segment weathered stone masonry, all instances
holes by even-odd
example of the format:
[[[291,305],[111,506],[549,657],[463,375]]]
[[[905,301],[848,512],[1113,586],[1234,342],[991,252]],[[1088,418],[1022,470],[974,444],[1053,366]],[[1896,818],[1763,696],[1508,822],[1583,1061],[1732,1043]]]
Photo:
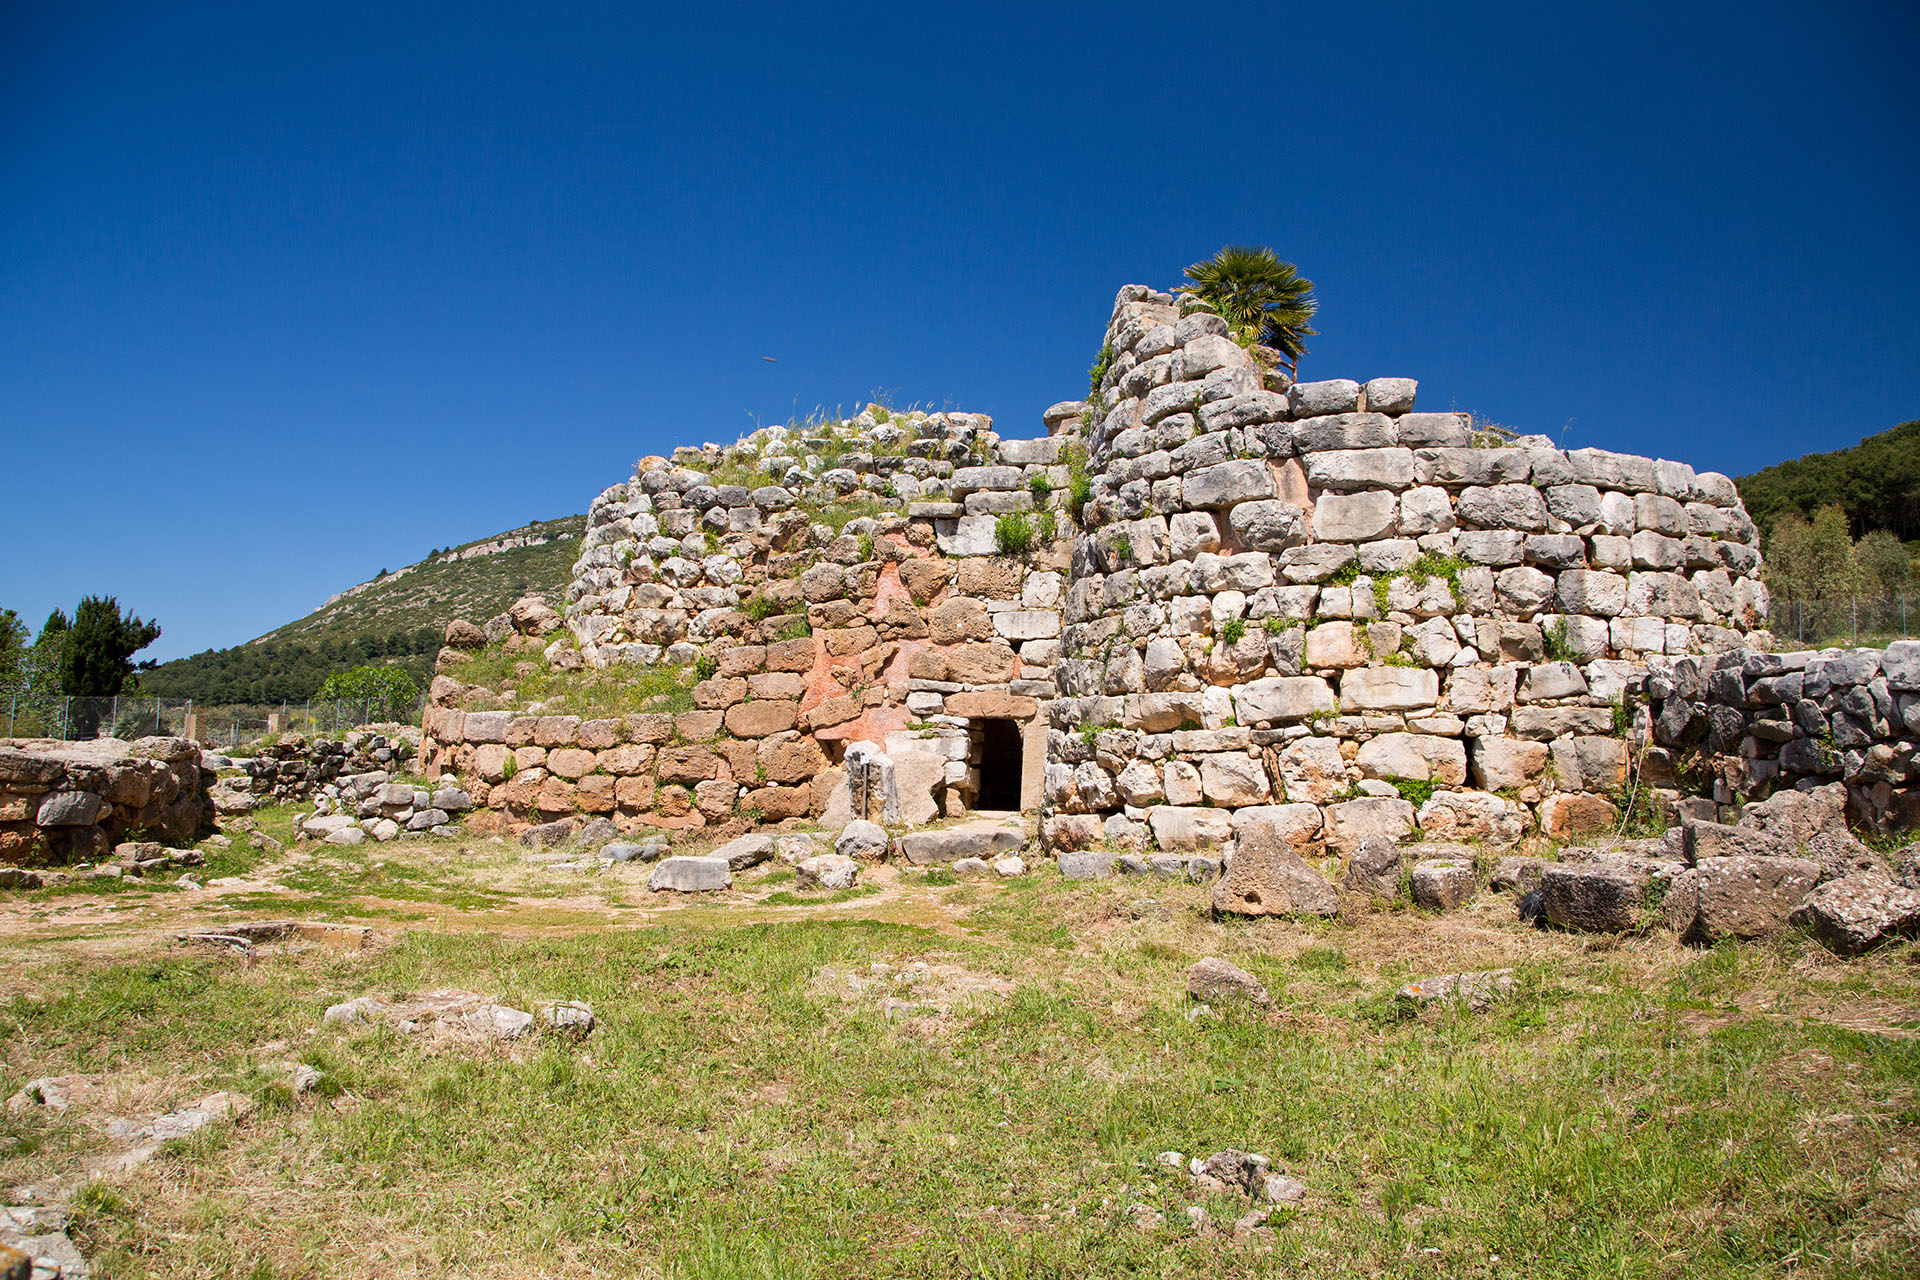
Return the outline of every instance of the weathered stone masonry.
[[[1768,645],[1756,533],[1729,478],[1686,466],[1477,429],[1464,414],[1417,412],[1411,379],[1287,383],[1261,351],[1236,345],[1217,316],[1138,285],[1115,300],[1097,395],[1048,409],[1044,438],[1002,441],[980,414],[860,415],[855,452],[807,429],[767,428],[739,442],[650,459],[593,503],[560,639],[539,642],[554,665],[712,661],[693,712],[581,723],[492,709],[476,691],[438,688],[424,725],[430,752],[471,780],[476,799],[520,822],[601,813],[632,827],[843,816],[851,806],[842,768],[849,743],[872,742],[891,760],[900,822],[1008,803],[1003,758],[1018,754],[1018,807],[1041,810],[1048,845],[1187,852],[1229,844],[1254,822],[1305,855],[1346,854],[1366,834],[1509,842],[1534,829],[1565,835],[1612,822],[1647,678],[1684,657]],[[1022,556],[996,555],[999,518],[1028,512],[1054,520],[1057,538]],[[827,502],[874,505],[838,531],[806,514]],[[1671,751],[1659,744],[1639,759],[1648,786],[1671,782]],[[1078,523],[1065,496],[1077,473],[1088,487]]]

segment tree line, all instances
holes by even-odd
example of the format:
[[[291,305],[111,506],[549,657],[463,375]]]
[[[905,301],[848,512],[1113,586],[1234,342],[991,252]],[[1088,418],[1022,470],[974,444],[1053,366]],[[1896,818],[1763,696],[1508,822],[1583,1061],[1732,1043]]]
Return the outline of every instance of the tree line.
[[[398,706],[411,700],[430,672],[442,632],[431,626],[305,641],[277,640],[202,653],[163,664],[133,658],[161,636],[160,624],[124,612],[114,597],[84,597],[71,615],[56,608],[36,634],[13,609],[0,608],[0,695],[12,709],[70,697],[109,697],[132,694],[189,699],[208,705],[305,701],[310,698],[382,698]]]
[[[1838,503],[1820,506],[1809,521],[1794,510],[1778,514],[1765,541],[1764,578],[1776,600],[1807,603],[1852,598],[1890,598],[1909,594],[1920,579],[1911,550],[1887,529],[1873,529],[1857,539],[1851,536],[1851,520]]]
[[[1744,505],[1764,534],[1771,535],[1778,520],[1791,513],[1811,524],[1822,507],[1837,507],[1845,515],[1849,540],[1859,540],[1875,530],[1886,530],[1899,540],[1920,539],[1920,421],[1916,419],[1864,439],[1858,445],[1842,450],[1809,454],[1773,465],[1736,481]]]
[[[424,626],[351,636],[328,636],[310,640],[277,639],[220,650],[210,650],[164,664],[143,679],[143,692],[213,704],[298,702],[317,696],[328,678],[345,669],[368,666],[393,666],[405,671],[414,681],[425,682],[442,639],[441,628]]]

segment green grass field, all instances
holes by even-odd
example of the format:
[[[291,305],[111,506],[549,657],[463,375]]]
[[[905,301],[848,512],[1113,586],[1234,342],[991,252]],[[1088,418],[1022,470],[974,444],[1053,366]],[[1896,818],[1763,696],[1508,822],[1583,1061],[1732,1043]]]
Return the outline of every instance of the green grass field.
[[[447,842],[299,852],[277,866],[237,848],[216,868],[249,879],[218,900],[157,886],[12,897],[0,917],[12,945],[0,1013],[0,1091],[38,1076],[86,1073],[100,1091],[71,1111],[0,1116],[0,1186],[53,1182],[77,1189],[75,1236],[102,1276],[1254,1276],[1889,1276],[1913,1274],[1920,1251],[1920,947],[1907,943],[1843,963],[1800,937],[1694,952],[1658,934],[1628,940],[1533,931],[1495,894],[1448,918],[1380,908],[1328,922],[1212,922],[1202,889],[1160,881],[1063,882],[1049,866],[1013,883],[954,883],[884,868],[860,894],[803,895],[784,872],[765,867],[718,903],[655,900],[639,867],[583,876],[528,869],[511,846]],[[330,1003],[458,986],[528,1010],[543,998],[590,1001],[600,1026],[591,1036],[490,1043],[321,1026]],[[1305,1202],[1236,1238],[1244,1197],[1194,1198],[1186,1174],[1154,1164],[1159,1151],[1204,1156],[1229,1146],[1262,1153],[1309,1188]],[[225,1087],[260,1103],[121,1176],[87,1177],[116,1149],[106,1119],[154,1114]],[[168,944],[173,933],[245,916],[363,920],[383,930],[374,947],[264,947],[256,960]],[[1421,973],[1512,965],[1519,991],[1485,1014],[1407,1011],[1392,992]],[[1184,994],[1184,968],[1205,954],[1242,964],[1274,992],[1274,1008],[1201,1017]],[[293,1098],[272,1064],[294,1057],[322,1070],[320,1088]]]

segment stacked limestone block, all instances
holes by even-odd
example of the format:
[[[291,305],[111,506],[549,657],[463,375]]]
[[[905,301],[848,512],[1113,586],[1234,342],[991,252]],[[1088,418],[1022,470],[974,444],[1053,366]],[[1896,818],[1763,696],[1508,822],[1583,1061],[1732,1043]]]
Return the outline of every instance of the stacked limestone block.
[[[1612,811],[1601,795],[1624,779],[1627,751],[1614,705],[1649,662],[1746,645],[1767,614],[1754,531],[1727,476],[1593,449],[1562,452],[1545,439],[1475,431],[1463,414],[1415,412],[1411,379],[1290,383],[1230,339],[1219,317],[1137,285],[1121,290],[1107,331],[1106,372],[1088,413],[1093,482],[1068,586],[1046,780],[1048,840],[1061,848],[1105,842],[1179,850],[1226,842],[1248,819],[1279,824],[1297,850],[1346,852],[1366,834],[1508,841],[1537,825],[1553,832],[1599,823]]]
[[[0,864],[74,863],[103,857],[122,841],[139,838],[187,845],[213,831],[214,808],[208,794],[213,772],[203,768],[200,745],[184,738],[153,737],[127,742],[109,738],[80,742],[16,739],[0,742]]]
[[[632,480],[611,487],[594,499],[568,599],[567,618],[586,664],[688,662],[707,644],[743,634],[741,606],[759,587],[796,576],[801,563],[827,558],[845,566],[859,561],[858,549],[877,527],[872,519],[856,520],[837,535],[813,523],[807,511],[838,503],[865,504],[879,511],[936,519],[948,554],[991,554],[993,513],[1029,509],[1031,475],[1047,474],[1056,490],[1066,482],[1061,440],[1001,441],[987,416],[964,413],[891,413],[871,407],[846,423],[814,428],[766,427],[727,447],[708,445],[642,459]],[[1076,403],[1050,412],[1050,425],[1078,425]],[[985,497],[1009,478],[1020,490],[1005,497]],[[753,483],[714,483],[718,469]],[[836,454],[829,465],[821,453],[832,445]]]
[[[1038,806],[1046,703],[1054,695],[1069,542],[1059,537],[1017,557],[997,554],[1000,517],[1025,514],[1071,528],[1064,506],[1068,452],[1084,406],[1072,401],[1047,411],[1048,437],[1002,441],[980,414],[862,416],[854,425],[896,453],[842,455],[824,469],[779,427],[758,432],[739,444],[644,460],[637,477],[596,499],[567,609],[571,637],[546,647],[548,662],[711,664],[711,675],[692,688],[695,710],[589,720],[496,708],[495,694],[436,678],[425,723],[431,767],[458,770],[479,803],[519,823],[606,816],[625,828],[699,828],[810,817],[841,821],[852,811],[843,760],[850,743],[873,742],[888,754],[900,820],[915,824],[977,807],[983,721],[1009,719],[1022,726],[1033,766],[1026,792]],[[704,467],[740,466],[747,458],[770,472],[761,487],[716,485]],[[817,517],[823,503],[873,503],[878,511],[834,529]]]

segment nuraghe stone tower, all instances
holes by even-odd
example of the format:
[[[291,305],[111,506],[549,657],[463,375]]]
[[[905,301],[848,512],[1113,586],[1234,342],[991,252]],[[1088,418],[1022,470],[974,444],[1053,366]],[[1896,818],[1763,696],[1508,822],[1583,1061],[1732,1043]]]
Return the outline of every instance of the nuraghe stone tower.
[[[593,501],[553,665],[683,664],[700,670],[692,711],[582,721],[497,708],[483,692],[438,684],[424,723],[429,755],[470,779],[476,798],[515,824],[601,814],[627,830],[846,818],[857,804],[904,826],[979,810],[1035,810],[1047,847],[1194,854],[1231,848],[1252,826],[1307,857],[1339,858],[1370,834],[1509,843],[1532,831],[1568,836],[1612,822],[1648,673],[1667,673],[1676,659],[1768,645],[1756,533],[1729,477],[1684,465],[1477,429],[1465,414],[1418,411],[1412,379],[1290,383],[1263,349],[1238,346],[1219,317],[1169,294],[1130,284],[1117,295],[1092,396],[1046,409],[1039,439],[1002,439],[984,415],[866,410],[846,424],[764,428],[738,442],[651,458]],[[1666,784],[1664,750],[1643,753],[1646,784]]]

